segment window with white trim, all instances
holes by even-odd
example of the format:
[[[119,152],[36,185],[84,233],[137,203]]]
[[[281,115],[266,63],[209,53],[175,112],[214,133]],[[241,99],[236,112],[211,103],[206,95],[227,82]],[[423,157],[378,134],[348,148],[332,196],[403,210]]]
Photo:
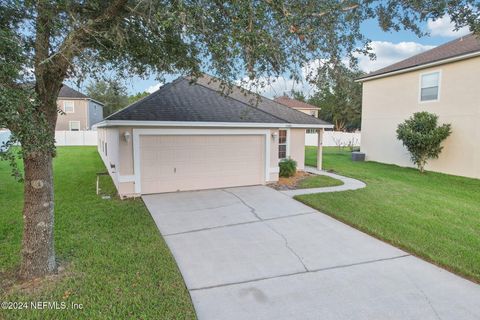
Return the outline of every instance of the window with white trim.
[[[279,130],[278,135],[279,133],[278,144],[278,156],[279,160],[284,159],[286,159],[287,155],[287,142],[288,144],[287,137],[287,130]]]
[[[69,130],[72,131],[80,131],[80,121],[69,121]]]
[[[317,133],[317,129],[306,129],[306,133],[309,134],[316,134]]]
[[[67,113],[74,113],[74,101],[64,101],[64,112]]]
[[[434,72],[430,73],[421,75],[420,101],[424,102],[425,101],[435,101],[439,99],[439,90],[440,76],[440,72]]]

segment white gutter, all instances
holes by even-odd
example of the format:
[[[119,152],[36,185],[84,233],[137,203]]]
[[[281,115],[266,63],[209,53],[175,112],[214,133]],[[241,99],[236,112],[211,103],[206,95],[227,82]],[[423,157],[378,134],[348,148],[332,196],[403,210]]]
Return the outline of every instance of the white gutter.
[[[395,71],[385,73],[369,77],[367,77],[355,80],[355,82],[362,82],[376,79],[395,75],[409,72],[436,66],[449,63],[467,59],[475,57],[480,56],[480,51],[478,52],[470,53],[465,55],[449,58],[417,66],[407,68]]]
[[[225,127],[238,128],[303,128],[307,129],[320,128],[334,128],[331,124],[326,125],[318,124],[302,124],[280,123],[257,123],[235,122],[207,122],[185,121],[146,121],[124,120],[105,120],[94,125],[96,128],[119,126],[146,127],[216,127],[221,128]]]

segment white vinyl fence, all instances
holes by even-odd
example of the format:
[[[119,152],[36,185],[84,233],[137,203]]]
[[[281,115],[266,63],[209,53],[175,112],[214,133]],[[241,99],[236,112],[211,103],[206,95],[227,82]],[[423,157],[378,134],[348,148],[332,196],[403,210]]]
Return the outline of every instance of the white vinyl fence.
[[[97,146],[97,131],[56,131],[55,136],[56,146]],[[0,130],[0,149],[4,142],[8,141],[10,134],[10,130]]]
[[[56,146],[97,146],[97,131],[56,131],[55,134]]]
[[[323,137],[323,146],[360,146],[361,138],[360,132],[356,132],[352,133],[348,132],[332,131],[325,131]],[[307,133],[305,139],[305,145],[310,146],[317,146],[318,136],[316,133]]]

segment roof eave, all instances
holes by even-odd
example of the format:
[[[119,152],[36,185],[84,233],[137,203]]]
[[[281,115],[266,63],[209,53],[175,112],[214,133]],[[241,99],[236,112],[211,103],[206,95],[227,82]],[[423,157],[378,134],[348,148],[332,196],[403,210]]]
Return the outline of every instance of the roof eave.
[[[362,78],[356,79],[355,82],[363,82],[377,79],[391,76],[395,75],[423,69],[436,66],[450,63],[468,59],[480,56],[480,51],[462,55],[444,59],[424,64],[411,67],[393,71],[380,74],[371,76],[367,76]]]
[[[176,127],[201,127],[224,128],[226,127],[237,128],[303,128],[307,129],[312,128],[324,129],[333,128],[333,124],[304,124],[282,123],[262,123],[240,122],[207,122],[185,121],[149,121],[127,120],[105,120],[94,125],[97,128],[109,127],[128,126],[152,127],[153,126]]]

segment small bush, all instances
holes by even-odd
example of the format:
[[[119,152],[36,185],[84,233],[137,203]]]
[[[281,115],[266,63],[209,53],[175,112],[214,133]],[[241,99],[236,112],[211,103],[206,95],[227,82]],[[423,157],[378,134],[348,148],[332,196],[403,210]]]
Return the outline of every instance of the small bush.
[[[426,112],[419,112],[414,114],[411,118],[400,124],[397,129],[397,138],[401,140],[410,153],[412,162],[417,166],[420,172],[424,172],[424,168],[428,160],[438,158],[443,148],[441,144],[451,133],[451,125],[449,124],[438,125],[438,116],[434,114]]]
[[[279,175],[282,177],[290,177],[296,174],[297,162],[294,160],[290,158],[289,159],[285,159],[281,161],[280,160],[279,166],[280,170]]]

